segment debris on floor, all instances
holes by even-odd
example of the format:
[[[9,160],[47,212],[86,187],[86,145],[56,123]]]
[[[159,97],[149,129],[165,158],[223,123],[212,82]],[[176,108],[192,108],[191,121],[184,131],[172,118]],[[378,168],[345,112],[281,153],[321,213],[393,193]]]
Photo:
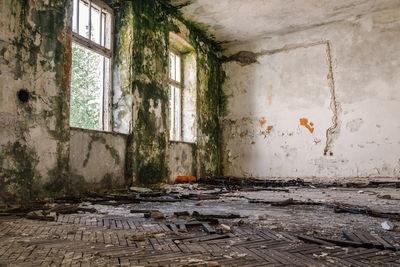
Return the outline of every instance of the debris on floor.
[[[94,194],[81,198],[55,199],[23,207],[3,208],[0,220],[0,262],[33,265],[67,264],[74,263],[92,265],[124,265],[221,266],[258,265],[292,265],[319,266],[324,264],[339,265],[400,265],[400,233],[396,224],[400,221],[399,188],[397,183],[388,184],[370,183],[366,185],[329,185],[305,183],[300,180],[282,182],[272,181],[232,180],[225,178],[210,182],[184,183],[154,187],[150,191],[136,186],[128,191],[104,195]],[[36,257],[45,253],[47,257]]]

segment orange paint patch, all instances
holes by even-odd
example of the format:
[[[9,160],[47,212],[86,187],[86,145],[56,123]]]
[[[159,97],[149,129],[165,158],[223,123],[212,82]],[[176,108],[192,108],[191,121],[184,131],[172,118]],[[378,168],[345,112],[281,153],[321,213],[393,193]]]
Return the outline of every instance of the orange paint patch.
[[[261,131],[261,135],[265,135],[265,131]]]
[[[312,126],[314,125],[311,121],[309,126],[308,121],[308,119],[306,118],[300,118],[300,124],[304,126],[312,133],[313,133],[314,129]]]
[[[272,124],[271,126],[270,124],[267,128],[268,133],[270,133],[270,132],[273,128]]]
[[[262,127],[267,121],[266,122],[265,117],[261,117],[261,120],[260,118],[259,122]]]
[[[190,182],[195,182],[197,180],[196,177],[192,176],[177,176],[176,181],[175,179],[175,183]]]
[[[243,88],[242,90],[241,88],[241,93],[244,94],[248,93],[247,92],[247,90]]]
[[[271,104],[272,104],[272,96],[274,95],[268,95],[268,103]]]

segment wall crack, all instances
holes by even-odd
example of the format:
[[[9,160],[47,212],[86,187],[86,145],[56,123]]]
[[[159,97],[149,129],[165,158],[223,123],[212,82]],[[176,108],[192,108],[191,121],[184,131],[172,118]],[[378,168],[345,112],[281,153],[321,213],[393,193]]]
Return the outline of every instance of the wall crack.
[[[341,123],[339,119],[339,116],[341,108],[340,104],[337,100],[336,95],[335,80],[333,74],[333,68],[331,52],[331,45],[329,41],[326,42],[327,48],[326,50],[329,69],[329,72],[327,77],[328,79],[331,95],[331,100],[330,107],[333,113],[332,122],[332,126],[327,129],[326,134],[326,144],[324,150],[324,155],[328,155],[333,156],[332,148],[334,140],[339,136]]]

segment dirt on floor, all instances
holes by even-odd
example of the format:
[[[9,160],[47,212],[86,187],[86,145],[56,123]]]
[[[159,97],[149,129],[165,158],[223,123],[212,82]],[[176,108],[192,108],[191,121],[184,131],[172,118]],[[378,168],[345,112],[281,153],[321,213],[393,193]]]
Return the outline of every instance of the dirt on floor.
[[[400,266],[400,190],[397,183],[357,185],[322,185],[297,181],[286,183],[232,183],[228,180],[217,183],[199,183],[167,185],[159,185],[151,190],[134,186],[128,191],[105,195],[94,194],[80,199],[57,199],[32,206],[30,210],[22,207],[4,210],[0,222],[0,262],[9,265],[69,265],[73,264],[84,265],[195,266],[282,265],[294,265],[317,266],[329,265],[358,266],[379,265]]]

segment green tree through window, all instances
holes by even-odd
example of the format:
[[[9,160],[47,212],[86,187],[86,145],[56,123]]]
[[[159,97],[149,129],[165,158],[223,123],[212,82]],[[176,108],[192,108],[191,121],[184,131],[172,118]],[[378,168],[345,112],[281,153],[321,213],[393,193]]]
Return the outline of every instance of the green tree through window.
[[[73,42],[72,49],[71,82],[71,96],[70,119],[70,126],[96,130],[102,130],[103,80],[103,75],[104,57],[81,46]]]
[[[111,96],[110,92],[111,88],[112,26],[113,12],[106,4],[99,0],[73,0],[72,31],[72,53],[70,103],[70,126],[80,128],[95,130],[111,131],[111,117],[110,110]]]

